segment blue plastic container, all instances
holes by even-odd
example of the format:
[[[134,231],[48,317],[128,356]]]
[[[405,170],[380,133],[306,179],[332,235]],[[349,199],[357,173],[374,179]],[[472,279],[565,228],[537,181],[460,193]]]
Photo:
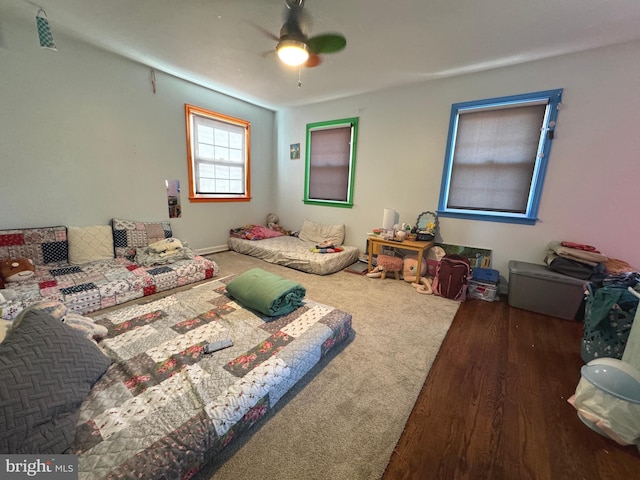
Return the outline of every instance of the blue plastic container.
[[[485,268],[474,268],[472,272],[472,279],[482,283],[486,283],[497,284],[499,280],[499,274],[498,270],[491,269]]]

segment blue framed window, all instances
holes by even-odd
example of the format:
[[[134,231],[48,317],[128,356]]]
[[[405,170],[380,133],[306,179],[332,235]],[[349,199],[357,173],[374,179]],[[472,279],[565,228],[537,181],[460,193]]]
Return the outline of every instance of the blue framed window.
[[[438,209],[439,216],[534,225],[536,221],[545,174],[555,130],[562,89],[452,104],[451,114]]]

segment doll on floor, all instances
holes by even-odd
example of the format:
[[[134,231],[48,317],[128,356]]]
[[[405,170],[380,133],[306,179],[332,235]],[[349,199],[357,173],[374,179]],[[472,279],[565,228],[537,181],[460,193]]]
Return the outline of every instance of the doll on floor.
[[[432,279],[425,276],[427,272],[427,262],[423,257],[420,269],[420,280],[416,283],[418,267],[417,255],[408,255],[404,257],[403,268],[403,277],[406,282],[411,282],[419,294],[432,294],[433,292],[431,287]]]

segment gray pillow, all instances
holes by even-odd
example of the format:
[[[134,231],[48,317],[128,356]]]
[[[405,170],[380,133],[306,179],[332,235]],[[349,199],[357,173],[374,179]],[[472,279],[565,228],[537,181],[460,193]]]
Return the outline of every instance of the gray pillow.
[[[74,438],[80,405],[87,396],[94,383],[104,374],[111,362],[96,345],[80,332],[65,325],[44,311],[32,310],[27,312],[21,322],[9,331],[5,339],[0,345],[0,452],[7,454],[61,454],[69,448]]]

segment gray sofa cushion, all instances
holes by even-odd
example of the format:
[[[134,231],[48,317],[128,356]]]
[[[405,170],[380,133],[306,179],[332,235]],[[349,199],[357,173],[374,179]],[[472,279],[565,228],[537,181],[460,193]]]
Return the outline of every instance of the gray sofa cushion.
[[[96,345],[79,332],[63,324],[44,311],[30,310],[16,326],[9,331],[6,338],[0,345],[0,452],[22,454],[57,454],[66,452],[74,438],[79,408],[95,382],[104,374],[111,362]]]

